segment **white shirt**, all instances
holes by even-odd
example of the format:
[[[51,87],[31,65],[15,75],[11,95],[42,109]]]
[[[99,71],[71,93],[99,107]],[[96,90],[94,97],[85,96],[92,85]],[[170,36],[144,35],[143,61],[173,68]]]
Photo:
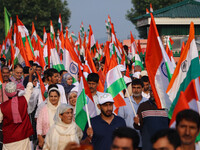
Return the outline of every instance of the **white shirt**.
[[[142,96],[148,99],[150,98],[150,92],[147,94],[142,91]]]
[[[100,115],[101,111],[100,110],[97,106],[98,103],[99,105],[99,100],[100,96],[104,93],[100,92],[97,91],[95,95],[94,94],[93,99],[94,101],[97,114],[98,115]]]

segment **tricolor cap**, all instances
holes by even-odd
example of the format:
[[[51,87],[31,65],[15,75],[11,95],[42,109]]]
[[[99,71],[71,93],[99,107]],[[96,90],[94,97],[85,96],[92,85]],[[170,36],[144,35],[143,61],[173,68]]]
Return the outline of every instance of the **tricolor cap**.
[[[120,72],[122,72],[126,71],[126,69],[124,65],[120,64],[118,66]]]
[[[99,100],[99,104],[103,104],[109,102],[115,103],[114,102],[114,101],[111,95],[112,94],[107,93],[103,93],[100,97]]]

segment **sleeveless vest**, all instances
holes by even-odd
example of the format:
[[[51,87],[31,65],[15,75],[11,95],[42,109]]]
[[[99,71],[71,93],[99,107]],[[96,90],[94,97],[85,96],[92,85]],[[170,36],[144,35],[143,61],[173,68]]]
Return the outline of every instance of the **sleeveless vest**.
[[[27,102],[24,96],[20,96],[22,97],[18,97],[18,106],[19,112],[21,116],[22,122],[20,123],[14,123],[12,115],[11,104],[11,100],[9,100],[1,104],[0,106],[3,116],[3,124],[2,128],[3,134],[3,143],[5,144],[15,142],[26,139],[26,138],[30,137],[33,133],[33,129],[31,124],[30,119],[27,112]]]

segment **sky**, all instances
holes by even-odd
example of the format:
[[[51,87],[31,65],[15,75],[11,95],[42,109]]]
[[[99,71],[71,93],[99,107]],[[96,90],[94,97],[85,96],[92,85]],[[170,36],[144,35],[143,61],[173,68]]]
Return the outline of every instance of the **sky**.
[[[128,38],[129,35],[130,37],[130,31],[132,31],[134,37],[136,38],[138,37],[138,33],[132,23],[126,19],[126,14],[128,9],[129,11],[133,6],[130,0],[67,0],[68,4],[68,8],[70,9],[71,13],[70,22],[67,26],[71,26],[69,30],[72,32],[73,31],[77,36],[80,29],[80,27],[82,20],[84,25],[85,31],[88,29],[89,23],[92,27],[93,33],[94,33],[95,39],[99,41],[99,43],[105,42],[107,39],[105,20],[107,20],[109,14],[111,18],[111,21],[114,25],[115,30],[117,38],[122,42],[123,40]]]

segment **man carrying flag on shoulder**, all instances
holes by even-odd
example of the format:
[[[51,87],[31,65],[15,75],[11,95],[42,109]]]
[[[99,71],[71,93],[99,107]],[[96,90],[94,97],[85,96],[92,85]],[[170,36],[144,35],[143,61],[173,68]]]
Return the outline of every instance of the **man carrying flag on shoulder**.
[[[104,93],[100,96],[99,101],[98,107],[101,111],[101,114],[91,119],[91,128],[86,125],[84,132],[83,139],[81,143],[83,144],[87,144],[92,143],[93,146],[95,150],[110,150],[110,149],[112,142],[112,134],[113,132],[116,128],[126,126],[124,119],[118,116],[116,116],[112,113],[113,111],[113,107],[114,101],[112,97],[109,93]]]

